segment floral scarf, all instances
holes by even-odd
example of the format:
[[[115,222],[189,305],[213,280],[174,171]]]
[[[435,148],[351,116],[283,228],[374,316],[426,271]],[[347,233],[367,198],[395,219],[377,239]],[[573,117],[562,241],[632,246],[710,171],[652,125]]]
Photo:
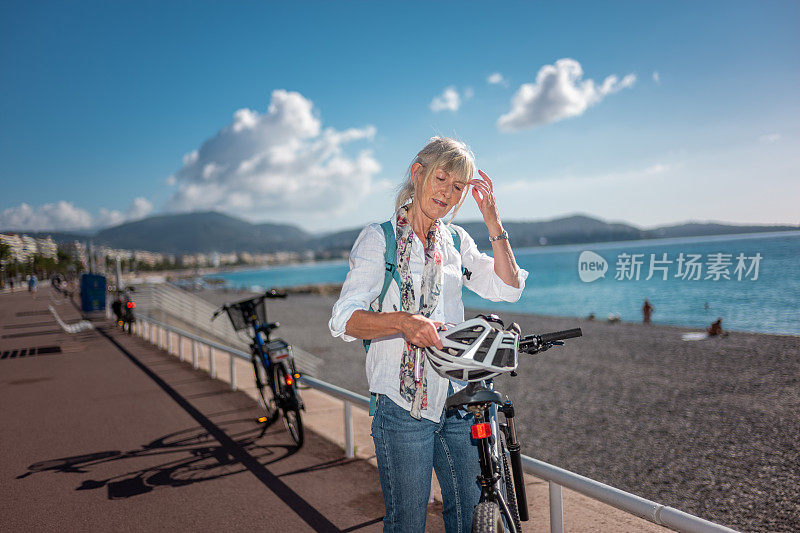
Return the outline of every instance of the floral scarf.
[[[441,244],[439,236],[440,220],[435,220],[428,233],[425,245],[425,256],[418,309],[416,308],[414,290],[410,269],[411,253],[414,233],[408,218],[409,205],[405,205],[398,212],[396,222],[397,262],[400,279],[400,292],[403,311],[429,317],[437,306],[442,284],[442,257]],[[428,404],[427,391],[427,381],[424,369],[425,358],[406,340],[401,362],[400,375],[400,396],[412,404],[411,415],[417,419],[421,418],[421,410],[426,409]],[[415,379],[415,365],[420,365],[417,374],[422,377],[418,380]]]

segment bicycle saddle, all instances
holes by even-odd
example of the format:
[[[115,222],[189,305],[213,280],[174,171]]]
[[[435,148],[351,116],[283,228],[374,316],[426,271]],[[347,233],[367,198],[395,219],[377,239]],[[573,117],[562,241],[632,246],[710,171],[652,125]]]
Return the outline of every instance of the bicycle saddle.
[[[463,389],[447,398],[446,403],[446,408],[457,408],[464,405],[491,403],[503,404],[501,393],[493,391],[477,383],[471,383]]]

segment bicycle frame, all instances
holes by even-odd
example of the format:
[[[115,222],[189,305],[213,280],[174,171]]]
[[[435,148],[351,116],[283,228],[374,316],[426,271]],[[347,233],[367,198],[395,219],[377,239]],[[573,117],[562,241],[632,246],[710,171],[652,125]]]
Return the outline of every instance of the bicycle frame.
[[[521,521],[527,521],[528,517],[524,483],[519,483],[519,487],[507,485],[500,466],[507,448],[505,443],[499,438],[501,429],[507,441],[511,440],[513,445],[519,448],[513,424],[513,404],[508,400],[501,410],[506,416],[507,425],[501,426],[498,421],[497,414],[498,409],[495,403],[482,403],[466,405],[467,409],[475,415],[470,433],[477,443],[481,473],[477,478],[482,490],[479,502],[490,501],[497,503],[504,518],[507,528],[513,533],[520,533],[517,527],[517,519],[512,513],[505,496],[514,499]],[[494,391],[493,380],[485,380],[485,388]],[[513,474],[515,483],[521,478],[522,472],[517,473],[515,468]]]
[[[251,352],[255,358],[259,356],[266,372],[269,386],[272,391],[275,398],[280,402],[286,400],[280,396],[278,387],[273,378],[273,366],[282,363],[273,361],[266,348],[267,344],[271,341],[271,337],[268,325],[255,321],[253,324],[254,334],[253,338],[254,342],[251,346]],[[286,385],[291,387],[297,395],[295,383],[294,382],[299,376],[294,367],[293,361],[291,357],[287,357],[285,362],[287,373],[292,378],[292,382]],[[256,376],[258,380],[258,374],[256,371]],[[263,334],[266,338],[261,338]]]
[[[285,364],[285,370],[291,381],[287,380],[286,385],[292,388],[295,397],[298,397],[295,383],[295,379],[299,378],[299,374],[295,371],[293,360],[289,354],[284,362],[274,362],[269,354],[267,347],[271,340],[271,332],[274,327],[271,323],[261,323],[257,319],[253,318],[250,325],[253,329],[253,342],[251,345],[251,353],[253,357],[259,357],[267,375],[267,383],[272,391],[273,395],[279,403],[279,407],[283,407],[284,402],[289,399],[281,397],[278,385],[274,380],[274,366],[278,364]],[[256,370],[256,379],[258,380],[258,373]]]
[[[250,347],[251,351],[251,361],[259,394],[267,416],[259,417],[258,422],[265,423],[264,430],[277,419],[282,411],[286,420],[287,428],[298,446],[302,446],[302,424],[299,411],[305,408],[298,392],[296,380],[300,378],[300,374],[296,372],[291,354],[291,346],[281,339],[271,340],[271,332],[278,327],[277,323],[268,323],[265,299],[269,297],[286,297],[273,290],[259,297],[250,298],[231,304],[226,304],[214,313],[212,320],[225,310],[235,330],[240,331],[245,330],[252,331]],[[265,396],[264,391],[266,385],[272,393],[270,400]],[[263,381],[259,366],[264,371]],[[273,411],[272,400],[276,403]]]

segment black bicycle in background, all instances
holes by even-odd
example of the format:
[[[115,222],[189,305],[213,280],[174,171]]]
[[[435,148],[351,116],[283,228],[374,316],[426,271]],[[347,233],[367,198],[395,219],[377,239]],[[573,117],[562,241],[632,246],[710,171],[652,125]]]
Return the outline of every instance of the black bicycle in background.
[[[268,322],[267,315],[266,300],[272,298],[285,298],[286,294],[271,290],[261,295],[224,305],[213,314],[212,322],[221,312],[226,311],[236,332],[247,331],[251,336],[251,360],[254,370],[256,386],[260,396],[262,405],[266,411],[266,416],[259,417],[258,422],[269,426],[283,413],[284,423],[297,448],[302,446],[304,439],[301,411],[305,409],[297,388],[297,380],[301,377],[295,367],[291,345],[281,339],[271,339],[272,332],[280,326],[277,322]]]
[[[447,398],[445,407],[463,409],[474,413],[474,421],[471,427],[471,436],[477,441],[481,473],[477,478],[481,488],[480,503],[474,508],[472,533],[494,533],[506,531],[521,533],[521,521],[529,521],[528,507],[521,456],[521,445],[517,439],[514,422],[514,404],[508,399],[503,400],[502,395],[493,389],[493,380],[489,379],[482,382],[471,382],[463,389]],[[563,340],[583,336],[580,328],[551,333],[520,336],[518,353],[536,354],[558,345],[564,345]],[[488,321],[496,323],[501,329],[506,329],[497,315],[479,315]],[[520,334],[518,324],[513,324],[507,329]],[[497,417],[498,410],[504,415],[505,423],[499,423]],[[516,377],[516,370],[510,374]]]

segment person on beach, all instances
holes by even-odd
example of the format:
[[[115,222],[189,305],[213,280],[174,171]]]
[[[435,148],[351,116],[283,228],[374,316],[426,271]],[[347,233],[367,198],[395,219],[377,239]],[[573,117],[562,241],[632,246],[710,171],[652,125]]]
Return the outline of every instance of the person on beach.
[[[651,316],[655,308],[650,304],[649,300],[645,299],[644,304],[642,309],[643,315],[643,324],[650,324]]]
[[[442,377],[423,360],[419,380],[414,374],[414,347],[442,346],[436,328],[442,324],[463,322],[462,285],[489,300],[514,302],[520,298],[528,272],[518,266],[498,212],[491,179],[479,169],[480,179],[472,179],[475,168],[474,156],[464,143],[448,138],[435,137],[415,156],[396,199],[395,212],[390,219],[396,242],[396,262],[400,283],[392,282],[382,302],[382,313],[372,309],[383,288],[387,265],[385,259],[387,242],[381,224],[370,224],[361,231],[350,253],[350,268],[328,325],[333,336],[349,341],[359,339],[370,340],[366,362],[367,379],[375,404],[372,432],[385,507],[384,532],[424,532],[432,471],[436,472],[442,490],[444,523],[447,533],[470,532],[473,510],[480,498],[478,452],[470,437],[471,416],[443,408],[447,396],[462,389],[467,384]],[[442,219],[452,211],[451,221],[460,207],[469,187],[486,224],[494,258],[479,251],[474,241],[464,229]],[[452,231],[460,236],[460,251],[456,247]]]
[[[709,337],[724,335],[724,333],[721,326],[722,318],[718,316],[718,319],[711,324],[707,331]]]

